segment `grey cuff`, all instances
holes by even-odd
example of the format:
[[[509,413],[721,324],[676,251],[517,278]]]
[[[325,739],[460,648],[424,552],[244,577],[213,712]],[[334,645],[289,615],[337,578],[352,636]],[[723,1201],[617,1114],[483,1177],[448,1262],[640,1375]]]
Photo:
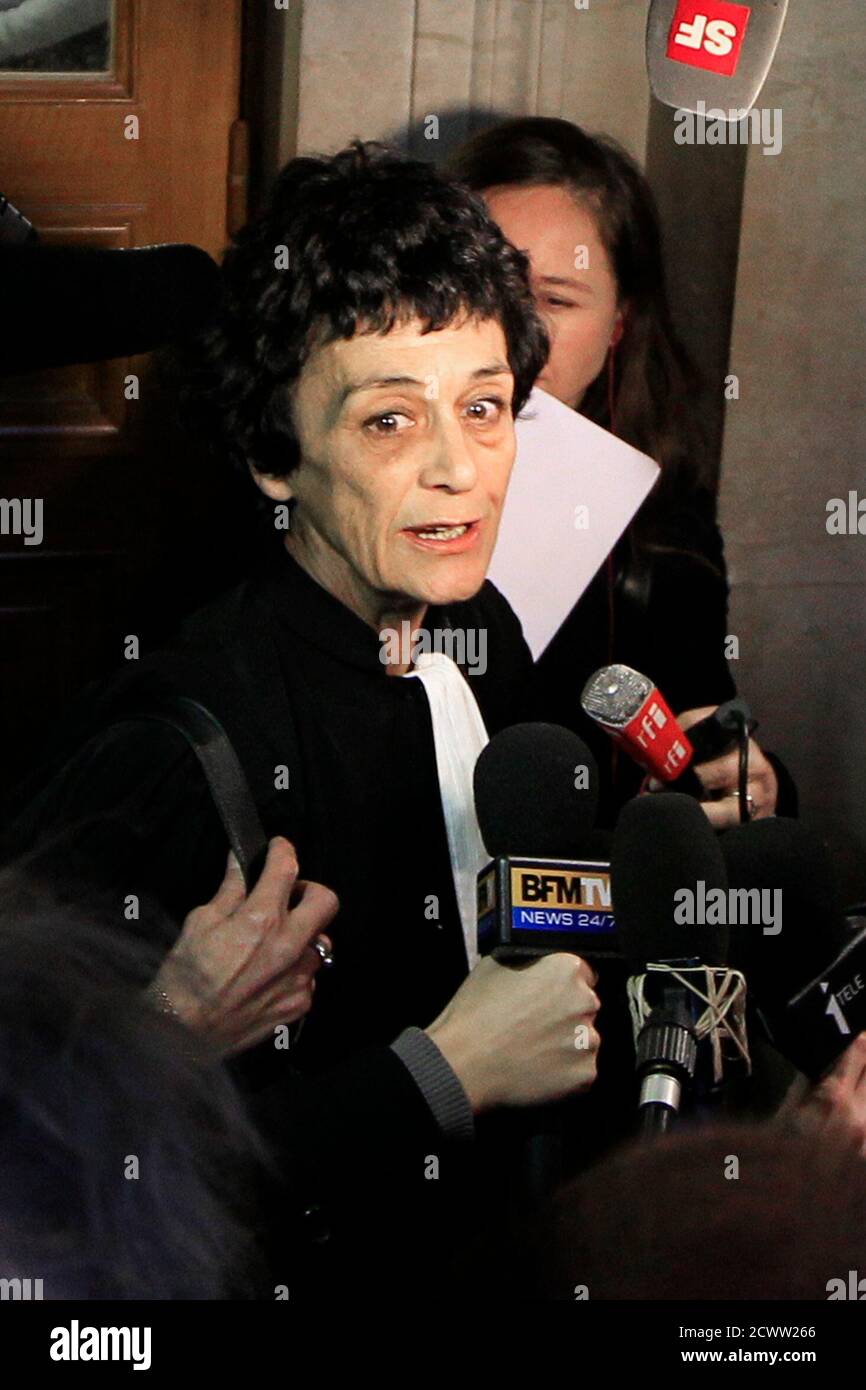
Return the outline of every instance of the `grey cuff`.
[[[432,1039],[420,1028],[412,1027],[407,1029],[391,1044],[391,1048],[407,1068],[427,1103],[443,1135],[450,1140],[470,1140],[474,1138],[474,1118],[469,1100],[456,1074]]]

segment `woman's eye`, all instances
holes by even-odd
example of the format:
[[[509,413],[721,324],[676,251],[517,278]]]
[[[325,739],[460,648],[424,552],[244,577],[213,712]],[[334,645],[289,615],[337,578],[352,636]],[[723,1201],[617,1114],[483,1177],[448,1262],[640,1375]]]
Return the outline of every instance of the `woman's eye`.
[[[504,399],[497,398],[485,398],[472,402],[467,408],[467,413],[475,420],[484,423],[497,421],[505,407]]]
[[[379,435],[393,435],[405,428],[412,423],[409,417],[399,412],[394,411],[383,413],[370,418],[364,422],[364,427]]]
[[[568,301],[557,297],[547,297],[544,302],[550,307],[559,308],[569,308],[576,307],[572,301]]]

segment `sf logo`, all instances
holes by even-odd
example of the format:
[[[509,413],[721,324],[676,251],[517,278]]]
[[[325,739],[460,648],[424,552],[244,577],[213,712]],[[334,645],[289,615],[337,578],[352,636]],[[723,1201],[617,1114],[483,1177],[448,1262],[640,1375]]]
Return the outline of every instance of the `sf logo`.
[[[680,0],[672,23],[667,50],[667,57],[672,60],[703,68],[725,76],[732,76],[736,70],[751,10],[749,6],[722,0]]]

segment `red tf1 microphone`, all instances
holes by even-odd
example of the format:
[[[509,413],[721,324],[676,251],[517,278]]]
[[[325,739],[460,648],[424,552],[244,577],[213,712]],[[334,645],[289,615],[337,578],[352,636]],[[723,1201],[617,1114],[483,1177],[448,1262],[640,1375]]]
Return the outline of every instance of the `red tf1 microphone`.
[[[663,696],[650,678],[621,663],[599,669],[587,682],[581,696],[582,707],[640,767],[672,789],[703,800],[707,793],[693,767],[721,756],[754,731],[757,726],[744,700],[735,698],[718,707],[716,711],[692,726],[687,736]]]
[[[632,759],[660,781],[669,784],[676,781],[678,791],[687,789],[680,782],[695,759],[695,750],[692,742],[681,727],[664,698],[649,678],[627,666],[616,664],[601,669],[590,678],[583,690],[581,701],[584,711],[607,732]],[[697,789],[687,786],[692,795],[704,794],[698,778],[692,773]]]
[[[728,119],[740,119],[751,109],[761,91],[778,48],[789,0],[684,0],[651,0],[646,33],[647,67],[653,92],[659,100],[677,109],[699,113],[710,107],[737,113]]]

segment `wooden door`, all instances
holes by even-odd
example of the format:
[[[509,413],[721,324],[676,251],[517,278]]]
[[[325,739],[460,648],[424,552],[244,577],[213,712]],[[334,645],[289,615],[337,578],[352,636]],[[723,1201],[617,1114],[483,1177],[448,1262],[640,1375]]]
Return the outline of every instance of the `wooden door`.
[[[202,498],[208,491],[207,476],[187,458],[160,423],[160,393],[150,359],[140,358],[6,378],[0,385],[0,499],[43,499],[43,537],[36,546],[11,533],[0,535],[0,763],[8,777],[24,771],[42,731],[85,680],[123,658],[123,639],[131,633],[144,636],[180,567],[193,568],[203,548]],[[227,240],[227,213],[239,220],[238,188],[231,184],[230,149],[238,141],[242,0],[104,0],[105,22],[22,58],[4,56],[2,21],[9,8],[0,7],[0,190],[31,220],[43,241],[105,247],[131,247],[170,241],[192,242],[218,257]],[[89,19],[101,19],[89,0]],[[140,379],[130,394],[129,377]]]

